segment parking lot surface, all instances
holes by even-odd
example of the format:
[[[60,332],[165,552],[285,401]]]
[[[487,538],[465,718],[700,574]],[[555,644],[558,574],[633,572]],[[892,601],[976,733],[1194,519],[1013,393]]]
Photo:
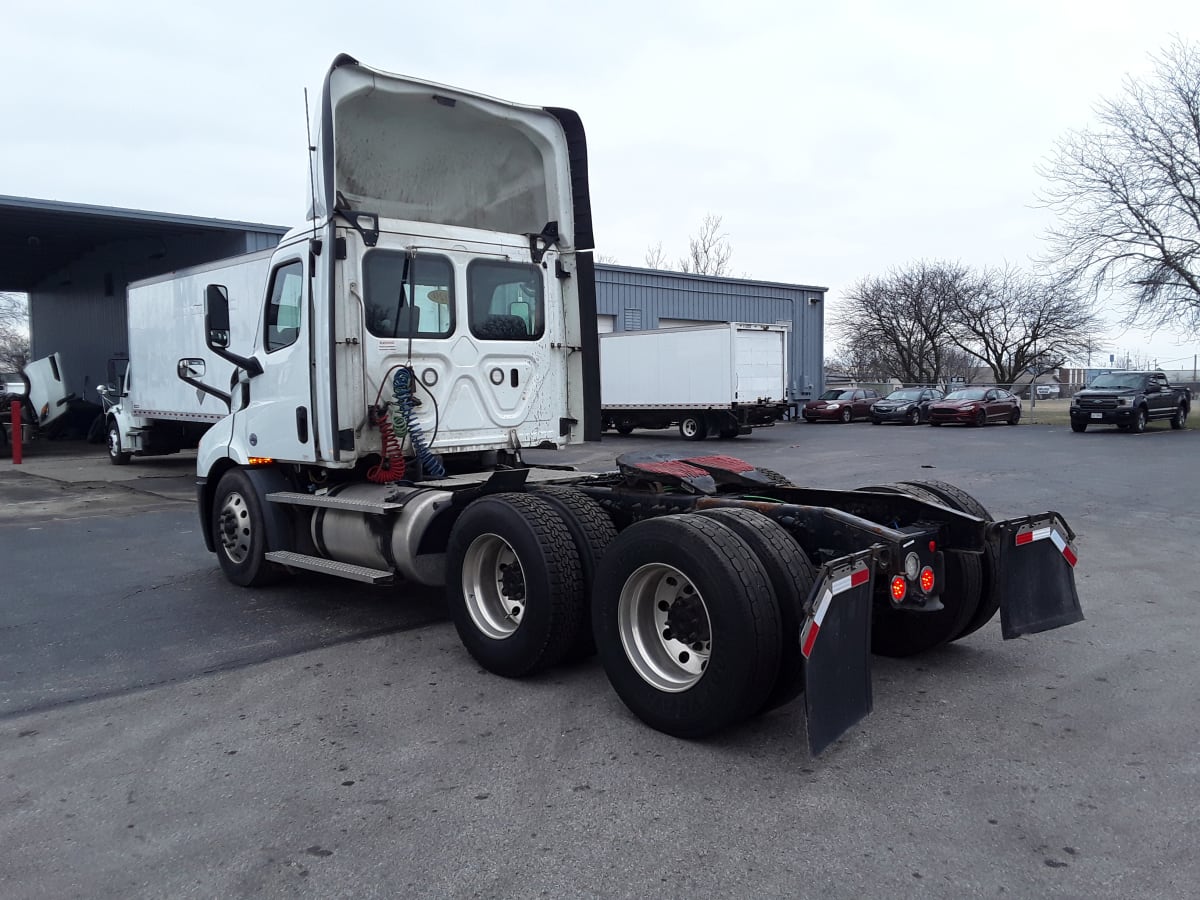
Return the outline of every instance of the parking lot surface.
[[[110,467],[98,447],[31,447],[22,467],[0,464],[0,759],[0,893],[7,897],[613,897],[682,896],[1191,897],[1200,874],[1196,807],[1200,589],[1196,576],[1198,432],[1156,426],[1142,436],[1044,425],[973,429],[787,423],[733,442],[685,443],[673,432],[637,432],[559,454],[527,457],[605,469],[621,451],[730,452],[805,484],[841,488],[898,480],[940,479],[970,490],[996,517],[1055,509],[1079,532],[1077,580],[1087,621],[1054,632],[1002,643],[997,622],[959,643],[913,660],[875,659],[875,712],[823,755],[810,759],[795,703],[707,741],[685,742],[649,730],[624,709],[593,660],[516,682],[482,672],[463,651],[434,591],[372,588],[311,576],[259,591],[226,584],[197,532],[189,459],[168,458]]]

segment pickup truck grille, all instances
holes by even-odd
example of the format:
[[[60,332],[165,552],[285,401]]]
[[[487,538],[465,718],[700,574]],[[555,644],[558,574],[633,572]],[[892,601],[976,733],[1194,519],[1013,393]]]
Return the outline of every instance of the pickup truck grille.
[[[1115,409],[1118,405],[1116,398],[1079,398],[1078,404],[1081,409],[1096,410]]]

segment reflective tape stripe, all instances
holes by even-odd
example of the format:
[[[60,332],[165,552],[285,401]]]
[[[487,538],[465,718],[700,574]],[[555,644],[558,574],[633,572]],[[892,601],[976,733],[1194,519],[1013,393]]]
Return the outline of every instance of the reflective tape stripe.
[[[1039,540],[1050,539],[1055,546],[1073,568],[1077,562],[1077,555],[1064,537],[1057,529],[1048,526],[1033,530],[1020,532],[1015,537],[1015,544],[1022,545]]]

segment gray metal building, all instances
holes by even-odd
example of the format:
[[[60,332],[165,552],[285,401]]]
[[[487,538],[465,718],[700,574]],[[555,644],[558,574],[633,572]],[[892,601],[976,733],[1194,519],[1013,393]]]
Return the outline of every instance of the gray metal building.
[[[112,380],[115,363],[127,355],[125,290],[130,282],[194,265],[275,246],[286,231],[283,227],[144,211],[0,195],[0,291],[26,292],[30,297],[31,342],[33,359],[60,352],[70,392],[94,402],[95,385]],[[598,325],[600,331],[649,329],[712,322],[791,323],[792,331],[790,360],[790,399],[799,401],[817,395],[823,388],[823,287],[696,275],[599,263],[596,268]]]
[[[824,297],[828,288],[815,286],[698,275],[599,263],[595,265],[598,321],[600,332],[642,330],[716,322],[791,323],[792,333],[788,364],[790,385],[789,400],[798,401],[815,397],[823,390]]]

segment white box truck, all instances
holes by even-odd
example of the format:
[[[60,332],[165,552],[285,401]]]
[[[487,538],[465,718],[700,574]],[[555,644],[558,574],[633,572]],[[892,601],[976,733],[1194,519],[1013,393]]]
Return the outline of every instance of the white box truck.
[[[790,326],[778,324],[718,323],[633,332],[615,332],[599,335],[603,425],[626,435],[636,428],[659,429],[677,426],[684,439],[702,440],[710,436],[729,438],[751,433],[752,427],[770,425],[787,413],[787,356]]]
[[[810,750],[817,753],[871,710],[870,650],[908,656],[970,634],[1000,612],[1006,638],[1079,621],[1072,531],[1053,511],[994,522],[970,496],[940,481],[844,491],[803,488],[730,456],[623,455],[612,471],[588,473],[525,461],[525,448],[551,450],[600,437],[601,403],[586,141],[580,117],[566,108],[518,105],[369,68],[343,54],[325,76],[313,163],[310,216],[281,239],[265,271],[256,257],[174,282],[188,304],[203,302],[205,325],[176,333],[177,375],[219,397],[228,381],[200,382],[201,345],[236,368],[227,414],[201,437],[197,454],[197,507],[203,537],[230,582],[255,587],[305,571],[374,584],[406,581],[445,587],[448,610],[467,653],[492,673],[517,678],[595,651],[622,702],[648,725],[681,738],[707,735],[803,695]],[[233,311],[250,300],[242,285],[258,300],[253,316]]]
[[[17,376],[19,383],[10,388],[7,382],[0,386],[0,459],[12,456],[16,436],[13,431],[12,404],[20,406],[20,435],[22,446],[40,438],[53,437],[62,433],[69,420],[73,405],[79,402],[75,395],[67,392],[61,354],[53,353],[48,356],[28,363]]]
[[[105,422],[110,462],[117,465],[127,464],[133,456],[165,455],[196,447],[202,435],[229,413],[229,387],[236,366],[207,348],[204,332],[204,286],[215,281],[227,285],[233,332],[249,347],[260,310],[260,291],[270,269],[270,250],[224,261],[193,267],[129,284],[127,296],[128,364],[117,385],[102,385],[97,388],[105,402]],[[189,357],[180,359],[180,348],[188,348]]]

